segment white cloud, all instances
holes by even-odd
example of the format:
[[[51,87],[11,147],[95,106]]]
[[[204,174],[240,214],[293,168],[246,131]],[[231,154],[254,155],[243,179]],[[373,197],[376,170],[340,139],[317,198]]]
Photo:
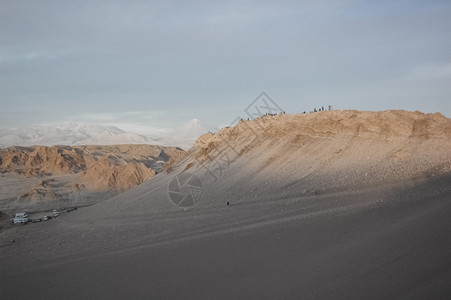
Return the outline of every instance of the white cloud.
[[[263,90],[276,97],[283,107],[292,108],[295,113],[315,105],[301,105],[297,102],[300,97],[322,94],[325,102],[336,106],[386,109],[392,100],[374,100],[375,95],[408,95],[420,110],[426,100],[423,95],[413,92],[420,87],[425,91],[438,95],[435,105],[451,114],[450,91],[444,84],[438,85],[433,79],[448,79],[450,72],[451,3],[446,1],[285,1],[206,1],[193,3],[184,1],[130,1],[124,2],[24,0],[1,3],[0,21],[0,125],[57,120],[131,124],[141,131],[147,127],[166,128],[198,115],[207,122],[226,123],[242,112],[244,106]],[[396,81],[404,76],[409,77],[402,82]]]

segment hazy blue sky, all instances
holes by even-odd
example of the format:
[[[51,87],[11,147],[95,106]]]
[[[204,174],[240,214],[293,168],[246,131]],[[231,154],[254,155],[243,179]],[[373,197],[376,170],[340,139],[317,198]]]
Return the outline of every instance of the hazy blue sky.
[[[122,124],[127,127],[163,127],[181,123],[196,117],[211,125],[226,124],[233,120],[261,91],[265,91],[288,113],[300,112],[317,106],[330,104],[339,109],[381,110],[390,109],[420,110],[426,112],[441,112],[451,118],[451,1],[182,1],[92,1],[0,0],[0,126],[76,121]]]

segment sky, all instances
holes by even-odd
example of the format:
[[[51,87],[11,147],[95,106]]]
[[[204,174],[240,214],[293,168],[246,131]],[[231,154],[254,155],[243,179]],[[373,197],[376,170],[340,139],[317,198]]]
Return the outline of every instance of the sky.
[[[245,108],[264,90],[286,113],[296,113],[322,106],[332,105],[334,109],[380,110],[395,109],[418,110],[425,112],[439,112],[451,118],[451,1],[384,1],[315,0],[311,1],[96,1],[0,0],[0,127],[30,126],[74,121],[107,124],[141,132],[176,126],[196,117],[209,126],[229,124],[238,116],[246,117]]]

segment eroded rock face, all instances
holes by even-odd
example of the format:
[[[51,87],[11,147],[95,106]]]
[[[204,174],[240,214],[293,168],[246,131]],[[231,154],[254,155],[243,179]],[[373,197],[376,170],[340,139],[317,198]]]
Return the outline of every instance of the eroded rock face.
[[[30,176],[53,174],[65,174],[76,173],[87,167],[82,155],[81,155],[70,147],[51,147],[37,146],[35,147],[12,147],[0,150],[1,162],[0,168],[4,171],[16,173],[21,175]]]
[[[89,188],[97,190],[112,190],[123,191],[140,184],[149,179],[155,176],[156,172],[153,170],[147,167],[142,163],[132,162],[126,163],[128,162],[122,163],[112,157],[100,157],[98,161],[85,171],[80,178],[80,182],[85,183]]]
[[[0,149],[0,171],[29,177],[40,176],[49,176],[69,174],[80,174],[79,179],[71,185],[76,190],[84,189],[124,191],[153,177],[157,173],[163,170],[165,164],[184,157],[185,153],[182,149],[174,147],[166,147],[150,145],[113,145],[111,146],[58,146],[12,147]],[[58,198],[58,195],[53,193],[50,186],[42,181],[42,186],[33,188],[19,195],[19,199]]]
[[[313,178],[319,182],[324,182],[317,189],[325,189],[345,186],[370,185],[444,174],[451,171],[451,120],[438,113],[426,114],[419,112],[395,111],[371,112],[349,111],[328,111],[306,114],[265,116],[249,121],[241,121],[234,127],[225,128],[214,134],[206,134],[200,137],[191,152],[194,159],[187,159],[186,170],[201,164],[213,171],[219,166],[227,171],[229,165],[224,166],[224,156],[236,163],[232,166],[243,169],[241,172],[251,174],[253,178],[284,178],[288,181],[297,181],[298,185]]]
[[[27,191],[18,196],[17,200],[22,201],[27,201],[38,202],[49,201],[60,200],[64,197],[62,195],[55,191],[54,187],[55,179],[47,179],[41,181],[33,187]]]

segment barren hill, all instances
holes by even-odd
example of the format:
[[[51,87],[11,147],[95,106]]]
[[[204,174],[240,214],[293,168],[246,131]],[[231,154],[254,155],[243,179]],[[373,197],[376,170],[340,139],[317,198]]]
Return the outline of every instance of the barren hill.
[[[199,205],[211,206],[222,205],[223,201],[231,201],[235,203],[292,197],[318,195],[403,182],[413,179],[429,178],[451,172],[451,120],[440,114],[425,114],[418,112],[395,111],[373,112],[345,111],[328,111],[308,114],[265,116],[249,121],[241,121],[236,126],[223,129],[215,134],[209,133],[200,137],[185,159],[171,169],[169,173],[164,172],[152,180],[124,194],[107,201],[109,206],[115,203],[121,207],[125,199],[129,199],[127,205],[131,210],[173,208],[167,191],[170,181],[176,176],[183,173],[191,173],[198,177],[204,188]],[[146,190],[154,190],[150,201],[142,201],[142,195],[147,195]]]
[[[22,147],[18,146],[0,149],[0,171],[16,173],[21,175],[30,176],[52,174],[69,174],[87,170],[97,162],[101,157],[109,157],[110,161],[115,165],[119,165],[131,163],[142,163],[157,172],[161,171],[164,163],[168,161],[170,157],[178,158],[184,155],[184,151],[179,148],[150,145],[111,145],[106,146],[44,146]]]
[[[151,145],[113,145],[109,146],[54,146],[12,147],[0,149],[0,172],[3,173],[0,183],[0,188],[2,192],[2,200],[5,204],[0,204],[3,208],[16,204],[26,204],[30,207],[36,204],[51,203],[57,200],[77,198],[78,199],[89,198],[90,191],[102,191],[120,192],[140,184],[154,177],[156,173],[161,172],[165,165],[169,164],[185,155],[185,151],[175,147],[166,147]],[[96,197],[100,199],[105,198],[97,193]]]
[[[451,264],[450,252],[451,176],[451,120],[439,114],[398,111],[372,112],[332,111],[308,114],[267,116],[202,136],[186,157],[142,184],[97,204],[62,215],[51,222],[15,227],[1,235],[0,260],[7,294],[24,296],[23,281],[27,283],[27,292],[32,295],[55,289],[66,295],[89,298],[94,293],[114,298],[139,297],[146,292],[157,298],[230,299],[325,298],[364,298],[370,295],[376,298],[445,298],[450,294]],[[106,156],[95,164],[107,165],[113,162]],[[131,276],[111,276],[111,274],[127,274]]]
[[[196,144],[190,166],[208,166],[213,175],[221,176],[217,169],[226,168],[222,171],[227,173],[227,167],[238,168],[254,177],[281,182],[280,187],[284,187],[288,190],[303,186],[320,191],[349,186],[378,184],[442,174],[451,171],[451,120],[440,114],[425,114],[418,112],[395,111],[373,112],[343,111],[329,111],[309,114],[264,116],[252,121],[241,121],[236,127],[226,128],[215,134],[208,134],[201,137]],[[317,185],[305,185],[314,179]]]

